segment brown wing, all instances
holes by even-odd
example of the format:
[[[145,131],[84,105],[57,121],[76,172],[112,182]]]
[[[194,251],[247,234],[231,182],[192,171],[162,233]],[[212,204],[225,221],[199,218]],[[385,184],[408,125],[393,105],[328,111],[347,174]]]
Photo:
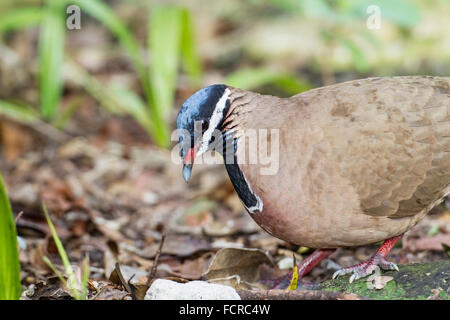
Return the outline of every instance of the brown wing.
[[[326,136],[325,138],[331,144],[342,174],[350,181],[360,198],[362,210],[368,215],[398,217],[416,214],[431,206],[442,197],[450,181],[450,78],[424,77],[397,77],[393,78],[373,78],[348,82],[311,91],[309,98],[314,106],[325,112],[318,120]]]

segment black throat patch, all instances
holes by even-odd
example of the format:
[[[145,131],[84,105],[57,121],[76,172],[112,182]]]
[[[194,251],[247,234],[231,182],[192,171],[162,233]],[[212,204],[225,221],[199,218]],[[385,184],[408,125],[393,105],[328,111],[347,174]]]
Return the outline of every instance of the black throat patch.
[[[230,150],[225,150],[226,142],[226,134],[224,134],[224,148],[223,153],[225,164],[225,166],[231,181],[240,199],[246,208],[251,214],[255,214],[257,211],[262,212],[263,206],[261,199],[254,193],[244,175],[238,164],[236,152],[237,148],[237,138],[233,137],[229,137],[229,139],[233,139],[233,145],[232,149],[233,155],[233,163],[227,163],[227,152],[230,152]]]

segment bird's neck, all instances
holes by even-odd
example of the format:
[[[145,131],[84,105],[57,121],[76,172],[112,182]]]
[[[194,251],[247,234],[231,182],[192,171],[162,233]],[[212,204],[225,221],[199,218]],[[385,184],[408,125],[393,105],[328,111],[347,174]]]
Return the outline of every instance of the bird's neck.
[[[233,136],[229,136],[223,135],[223,153],[224,163],[229,176],[232,183],[240,199],[248,211],[249,213],[253,214],[257,212],[262,212],[263,206],[261,199],[254,192],[248,182],[243,171],[239,164],[237,154],[238,138]]]
[[[251,112],[254,107],[255,98],[259,97],[262,95],[255,93],[236,88],[230,88],[231,92],[229,96],[229,106],[227,110],[221,126],[222,132],[230,131],[234,129],[241,124],[248,113]]]

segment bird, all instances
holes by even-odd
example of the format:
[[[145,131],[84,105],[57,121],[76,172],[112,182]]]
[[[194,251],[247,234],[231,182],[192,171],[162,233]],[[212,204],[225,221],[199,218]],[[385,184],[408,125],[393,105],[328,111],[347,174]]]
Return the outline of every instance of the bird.
[[[349,282],[368,276],[376,270],[399,270],[396,264],[385,259],[394,245],[434,207],[450,193],[450,78],[431,76],[400,76],[396,77],[376,77],[354,80],[317,88],[286,98],[260,94],[222,84],[215,84],[199,90],[183,103],[177,117],[178,139],[183,166],[182,173],[185,180],[189,181],[195,159],[211,149],[223,155],[225,167],[234,188],[247,212],[260,227],[273,236],[292,244],[316,249],[298,268],[299,279],[305,275],[321,261],[341,247],[355,247],[384,242],[373,256],[359,264],[337,270],[332,278],[350,273]],[[275,154],[275,172],[262,172],[268,165],[262,161],[249,161],[262,145]],[[258,134],[257,148],[252,145],[249,132]]]

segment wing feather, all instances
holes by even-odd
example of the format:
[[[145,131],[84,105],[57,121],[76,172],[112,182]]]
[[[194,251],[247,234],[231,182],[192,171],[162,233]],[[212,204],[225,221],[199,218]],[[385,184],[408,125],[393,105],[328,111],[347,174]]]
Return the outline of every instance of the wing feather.
[[[315,101],[325,114],[321,119],[321,125],[326,139],[332,145],[335,156],[340,165],[341,174],[348,179],[360,198],[361,208],[364,213],[374,216],[388,216],[395,218],[417,214],[429,209],[444,196],[450,181],[450,78],[428,77],[396,77],[392,78],[372,78],[348,82],[316,90],[311,95],[311,101]]]

